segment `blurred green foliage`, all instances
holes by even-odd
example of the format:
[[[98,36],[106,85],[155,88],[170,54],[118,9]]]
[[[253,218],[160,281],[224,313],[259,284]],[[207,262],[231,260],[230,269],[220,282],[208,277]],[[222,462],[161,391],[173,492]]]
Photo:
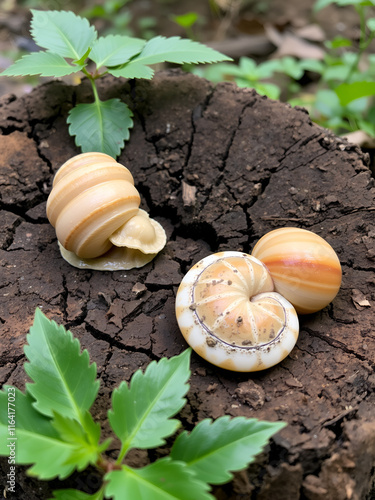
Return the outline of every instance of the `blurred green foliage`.
[[[333,3],[339,6],[352,6],[358,15],[358,22],[360,29],[360,38],[356,47],[350,39],[339,36],[325,43],[325,56],[323,60],[304,59],[298,60],[290,56],[259,63],[249,57],[241,57],[238,64],[222,63],[202,69],[195,67],[194,72],[214,82],[233,81],[239,86],[253,88],[259,93],[278,100],[282,95],[292,105],[298,105],[306,108],[315,122],[338,133],[345,133],[361,129],[371,136],[375,136],[375,55],[368,52],[368,48],[375,36],[375,18],[371,17],[371,7],[375,7],[375,0],[317,0],[314,9],[315,13]],[[307,93],[300,80],[308,73],[317,84],[317,90],[313,93]]]

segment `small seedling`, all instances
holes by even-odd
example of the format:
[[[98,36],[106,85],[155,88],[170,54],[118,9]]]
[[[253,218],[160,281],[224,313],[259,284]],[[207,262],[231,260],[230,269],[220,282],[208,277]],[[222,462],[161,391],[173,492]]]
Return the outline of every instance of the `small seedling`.
[[[167,62],[178,64],[186,64],[209,63],[230,60],[230,58],[206,46],[188,39],[158,36],[147,41],[137,38],[120,35],[109,35],[99,37],[94,27],[90,25],[87,19],[80,17],[69,11],[44,11],[32,10],[31,35],[36,44],[46,50],[25,55],[2,73],[1,76],[14,76],[37,75],[48,77],[61,77],[81,72],[90,80],[93,89],[94,103],[81,103],[72,108],[68,116],[69,132],[75,137],[76,145],[82,148],[82,152],[96,151],[103,152],[115,157],[119,154],[129,136],[129,130],[133,127],[132,113],[128,106],[118,99],[101,100],[95,82],[104,75],[108,73],[116,77],[152,79],[154,72],[150,65]]]
[[[25,364],[25,371],[32,381],[26,384],[25,393],[6,384],[0,392],[0,454],[8,457],[9,466],[14,468],[14,464],[31,465],[27,473],[42,480],[65,479],[75,471],[82,471],[91,464],[103,474],[103,480],[100,489],[91,495],[75,489],[62,489],[53,492],[53,500],[102,500],[109,497],[116,500],[141,498],[145,500],[215,500],[210,493],[210,485],[222,484],[232,480],[232,472],[245,468],[263,448],[274,434],[286,425],[282,422],[274,423],[241,417],[232,418],[224,416],[214,420],[206,419],[198,423],[189,434],[185,429],[176,438],[168,456],[164,456],[144,467],[136,468],[127,465],[126,458],[130,450],[155,448],[164,445],[167,438],[175,434],[180,425],[179,420],[172,418],[185,406],[190,372],[189,368],[191,349],[184,350],[180,355],[151,362],[143,373],[140,369],[134,373],[129,384],[124,381],[112,392],[112,408],[107,412],[110,427],[122,444],[117,459],[111,459],[104,454],[112,439],[101,440],[101,427],[93,418],[90,409],[98,394],[99,382],[95,363],[90,364],[88,350],[81,351],[79,340],[63,327],[50,320],[37,308],[24,351],[28,360]]]

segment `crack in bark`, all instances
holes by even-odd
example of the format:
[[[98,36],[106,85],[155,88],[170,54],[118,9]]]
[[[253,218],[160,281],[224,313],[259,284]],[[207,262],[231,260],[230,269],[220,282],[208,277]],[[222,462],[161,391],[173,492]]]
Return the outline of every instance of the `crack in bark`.
[[[311,329],[303,325],[303,330],[310,334],[312,337],[316,337],[318,338],[332,347],[339,349],[348,354],[353,356],[361,361],[366,361],[375,370],[375,363],[371,360],[360,354],[352,349],[348,348],[344,343],[337,340],[329,337]]]

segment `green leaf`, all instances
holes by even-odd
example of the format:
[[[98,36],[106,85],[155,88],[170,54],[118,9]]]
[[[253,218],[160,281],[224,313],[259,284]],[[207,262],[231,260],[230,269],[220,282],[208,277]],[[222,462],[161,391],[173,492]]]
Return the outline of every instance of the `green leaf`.
[[[106,66],[116,66],[124,63],[130,60],[130,58],[141,52],[146,42],[143,40],[136,38],[118,35],[110,35],[103,37],[99,37],[97,41],[94,44],[89,57],[96,63],[97,67]]]
[[[135,78],[152,79],[154,74],[154,70],[148,66],[145,65],[134,60],[124,65],[122,65],[118,68],[108,68],[108,72],[112,74],[113,76],[118,77],[131,78]]]
[[[321,9],[326,7],[331,4],[336,4],[341,7],[350,5],[355,6],[355,5],[366,6],[370,6],[375,4],[374,0],[318,0],[315,4],[313,10],[316,11],[321,10]]]
[[[333,40],[329,41],[326,42],[326,46],[329,48],[334,49],[345,47],[351,47],[353,44],[352,40],[349,39],[345,37],[340,36],[336,36]]]
[[[237,471],[245,468],[263,448],[269,442],[270,437],[286,425],[283,421],[275,423],[237,417],[232,419],[228,416],[223,416],[214,421],[206,419],[198,423],[190,434],[185,431],[180,434],[173,445],[171,452],[172,459],[185,462],[196,474],[199,479],[211,484],[221,484],[229,481],[232,477],[231,471]]]
[[[258,80],[264,79],[271,78],[276,71],[282,71],[282,60],[269,60],[271,61],[266,61],[257,65],[256,70],[256,79],[260,79]]]
[[[34,400],[28,393],[24,394],[16,389],[5,386],[0,393],[0,454],[10,457],[10,444],[15,442],[15,455],[17,464],[34,464],[27,472],[32,475],[37,476],[41,479],[47,480],[57,477],[62,479],[70,475],[74,469],[74,465],[65,463],[75,452],[76,446],[71,443],[64,442],[51,424],[51,420],[38,412],[33,406]],[[8,396],[10,392],[15,395],[16,421],[16,430],[8,429]],[[11,435],[14,431],[15,435]]]
[[[293,57],[285,56],[280,61],[281,66],[278,70],[296,80],[298,80],[302,77],[304,72],[302,67],[299,61]]]
[[[185,404],[185,396],[189,388],[187,381],[190,375],[189,364],[191,350],[189,348],[181,354],[169,359],[164,358],[157,362],[151,362],[144,373],[139,370],[133,374],[129,387],[126,382],[122,382],[119,387],[112,392],[112,409],[108,413],[110,424],[122,443],[121,459],[130,448],[151,448],[164,444],[164,439],[174,433],[180,424],[179,420],[171,419]]]
[[[104,500],[104,492],[102,488],[97,492],[93,494],[88,494],[78,490],[70,489],[66,489],[62,490],[57,490],[53,492],[54,497],[48,500]]]
[[[316,12],[324,8],[333,3],[337,3],[336,2],[335,0],[319,0],[314,4],[313,11],[315,11]]]
[[[53,322],[48,320],[38,308],[35,313],[34,324],[30,329],[30,333],[27,337],[28,343],[23,349],[30,363],[25,363],[25,370],[35,384],[27,384],[27,389],[36,400],[34,405],[37,410],[48,416],[52,416],[54,412],[78,420],[82,425],[85,420],[85,412],[90,408],[96,397],[99,387],[99,382],[96,378],[96,363],[89,365],[89,355],[86,349],[80,354],[80,344],[78,339],[74,339],[71,332]]]
[[[375,95],[375,82],[369,82],[364,81],[360,82],[356,82],[348,84],[344,83],[338,86],[335,90],[336,93],[339,98],[341,105],[344,106],[357,99],[364,97],[371,96]]]
[[[121,500],[125,499],[124,492],[126,492],[126,498],[133,499],[172,500],[214,500],[214,497],[208,493],[209,486],[203,482],[197,479],[194,475],[184,464],[172,461],[167,457],[157,461],[150,465],[139,469],[133,469],[125,466],[120,470],[116,470],[109,473],[104,477],[108,482],[105,491],[106,496],[115,500]]]
[[[344,64],[338,64],[340,65],[335,65],[329,66],[325,69],[322,75],[322,79],[327,82],[334,81],[345,81],[348,77],[351,71],[350,67]]]
[[[172,14],[171,19],[180,26],[184,28],[190,28],[198,21],[199,17],[198,13],[196,12],[187,12],[187,13],[180,15],[173,15]]]
[[[355,5],[366,6],[370,6],[375,5],[375,4],[374,0],[336,0],[337,4],[340,6],[346,6],[350,5],[354,6]]]
[[[75,66],[70,65],[66,60],[57,54],[55,54],[48,52],[35,52],[24,56],[4,71],[0,76],[16,76],[35,75],[59,77],[65,76],[80,71],[83,67],[83,65]]]
[[[315,59],[305,59],[300,61],[300,65],[303,70],[308,71],[315,72],[319,74],[321,74],[324,70],[324,65],[322,62]]]
[[[85,428],[80,423],[73,419],[57,414],[55,414],[51,425],[56,429],[62,439],[66,442],[75,445],[74,453],[65,461],[65,464],[72,464],[79,470],[83,470],[90,464],[94,464],[98,459],[100,455],[101,449],[99,445],[100,433],[100,425],[94,422],[89,412],[86,412],[85,419]],[[89,433],[84,429],[89,428]]]
[[[375,19],[374,17],[372,18],[367,19],[366,23],[368,28],[369,28],[369,30],[373,32],[374,30],[375,32]]]
[[[230,60],[232,59],[204,45],[189,39],[182,39],[179,37],[171,37],[167,38],[162,36],[158,36],[148,41],[140,54],[133,60],[145,65],[167,62],[179,64],[188,63],[209,63]]]
[[[375,122],[361,119],[359,119],[358,122],[358,128],[366,133],[371,137],[375,137]]]
[[[83,153],[93,151],[102,152],[116,158],[119,154],[124,145],[124,141],[130,137],[129,129],[133,126],[132,113],[126,104],[116,98],[105,101],[96,100],[94,103],[86,104],[79,104],[71,109],[67,121],[70,125],[69,130],[70,134],[76,136],[76,145],[81,147]]]
[[[90,25],[87,19],[80,17],[69,11],[45,11],[31,10],[32,14],[31,29],[32,36],[36,44],[63,57],[79,60],[86,52],[95,40],[97,36],[95,28]]]

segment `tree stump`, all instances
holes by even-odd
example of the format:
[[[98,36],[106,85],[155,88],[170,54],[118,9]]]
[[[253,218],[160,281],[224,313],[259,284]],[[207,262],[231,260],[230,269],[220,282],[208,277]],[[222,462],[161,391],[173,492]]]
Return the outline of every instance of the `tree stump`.
[[[256,241],[270,230],[288,225],[310,229],[325,238],[337,252],[343,267],[343,286],[334,301],[321,312],[300,318],[300,334],[296,347],[282,363],[261,373],[241,374],[218,369],[193,354],[188,402],[179,416],[187,430],[200,420],[224,415],[243,416],[288,423],[247,470],[236,474],[232,482],[212,490],[217,499],[337,500],[370,498],[375,464],[375,317],[375,225],[374,180],[367,165],[368,158],[355,146],[312,123],[306,111],[261,97],[251,90],[224,83],[214,87],[205,80],[175,70],[158,73],[152,81],[128,81],[106,77],[100,85],[101,98],[121,97],[133,109],[135,122],[130,139],[118,160],[131,170],[143,201],[143,207],[167,229],[168,245],[155,260],[143,268],[124,272],[96,272],[71,268],[60,256],[54,231],[45,217],[45,205],[54,173],[67,158],[79,153],[65,123],[67,113],[75,102],[92,102],[91,90],[87,80],[76,88],[57,81],[40,86],[20,99],[9,95],[0,100],[1,244],[1,337],[0,382],[24,388],[25,380],[23,346],[37,306],[50,318],[70,329],[97,364],[102,386],[92,412],[104,427],[104,436],[109,433],[106,417],[112,390],[123,380],[129,380],[135,369],[146,367],[151,360],[180,354],[187,346],[178,328],[174,311],[175,292],[184,274],[194,263],[210,253],[226,249],[250,252]],[[72,487],[93,493],[99,484],[93,470],[61,482],[42,483],[25,475],[25,467],[17,467],[17,500],[49,498],[53,489]],[[164,451],[132,453],[131,464],[142,466]],[[3,489],[8,465],[3,460],[1,470]],[[109,452],[114,452],[119,443],[114,442]]]

